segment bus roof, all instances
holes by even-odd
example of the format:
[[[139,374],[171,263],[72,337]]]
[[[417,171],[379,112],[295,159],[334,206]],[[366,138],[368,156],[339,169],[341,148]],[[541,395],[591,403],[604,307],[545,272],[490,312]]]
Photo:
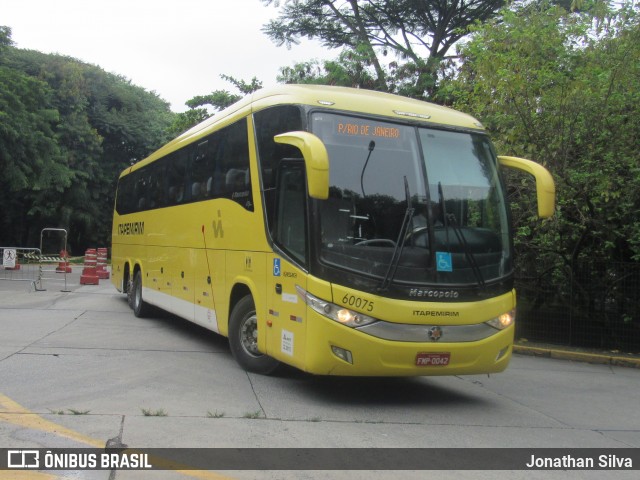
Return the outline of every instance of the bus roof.
[[[484,130],[482,124],[469,115],[452,109],[427,102],[387,93],[370,90],[332,86],[287,84],[258,90],[188,130],[134,166],[127,168],[123,174],[163,156],[208,134],[215,130],[249,114],[271,106],[287,104],[308,105],[345,112],[350,112],[397,119],[405,121],[410,120],[427,125],[438,125],[477,130]]]

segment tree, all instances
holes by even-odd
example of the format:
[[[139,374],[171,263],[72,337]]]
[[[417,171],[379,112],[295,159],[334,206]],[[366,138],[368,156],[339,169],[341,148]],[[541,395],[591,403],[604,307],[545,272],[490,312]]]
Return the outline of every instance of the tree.
[[[217,90],[208,95],[194,97],[185,103],[192,109],[208,105],[212,106],[216,110],[221,110],[240,100],[243,96],[248,95],[262,87],[262,82],[255,77],[248,83],[243,80],[235,78],[221,73],[220,78],[227,81],[237,88],[240,94],[233,94],[225,90]]]
[[[503,14],[501,22],[491,22],[477,27],[471,41],[461,49],[462,65],[459,76],[447,89],[456,107],[477,115],[493,134],[500,151],[529,157],[547,166],[556,179],[558,206],[555,218],[541,223],[536,221],[529,182],[525,179],[512,179],[513,212],[516,225],[516,244],[521,272],[529,279],[528,286],[538,285],[536,302],[552,302],[555,297],[572,294],[585,313],[586,322],[604,322],[607,314],[593,315],[594,311],[617,304],[611,289],[624,276],[615,262],[640,262],[640,157],[636,142],[640,135],[640,18],[637,7],[630,6],[595,17],[592,11],[571,13],[560,7],[537,2]],[[611,320],[619,322],[623,315]]]
[[[345,50],[339,55],[338,59],[321,62],[317,60],[296,63],[291,67],[282,67],[277,80],[282,83],[313,84],[342,86],[356,88],[376,89],[376,80],[365,66],[365,59],[357,52]]]
[[[117,179],[121,171],[133,161],[144,157],[167,140],[166,130],[173,117],[167,102],[122,78],[71,58],[14,48],[10,40],[10,29],[2,26],[0,34],[0,168],[3,172],[0,182],[0,200],[4,208],[0,224],[0,244],[35,246],[39,244],[40,230],[44,227],[60,227],[68,230],[71,244],[78,253],[88,246],[107,245],[111,234],[111,218]]]
[[[5,244],[19,244],[21,239],[34,233],[34,229],[28,219],[38,214],[34,206],[43,193],[52,190],[59,192],[70,184],[71,176],[64,166],[64,159],[56,138],[55,128],[59,120],[59,114],[53,104],[53,93],[46,83],[8,66],[12,50],[9,27],[1,27],[0,31],[0,126],[0,198],[3,209],[0,226]]]
[[[175,137],[210,117],[211,115],[208,107],[210,107],[215,111],[220,111],[241,99],[242,97],[262,88],[262,83],[254,76],[249,83],[245,81],[221,73],[220,77],[235,86],[240,93],[234,94],[226,90],[217,90],[207,95],[196,96],[187,101],[186,104],[190,109],[185,112],[177,114],[168,132],[171,136]]]
[[[0,26],[0,61],[3,55],[8,48],[13,45],[11,38],[11,29],[6,26]]]
[[[365,65],[372,67],[376,90],[396,91],[416,97],[432,96],[436,89],[439,64],[445,59],[450,48],[466,34],[469,27],[475,23],[493,17],[504,4],[505,0],[438,0],[434,1],[414,0],[300,0],[292,1],[262,0],[266,4],[281,7],[279,16],[265,25],[263,31],[279,45],[290,45],[298,42],[300,38],[319,39],[329,48],[339,48],[357,54]],[[384,65],[383,58],[390,52],[394,53],[396,58],[391,70]]]

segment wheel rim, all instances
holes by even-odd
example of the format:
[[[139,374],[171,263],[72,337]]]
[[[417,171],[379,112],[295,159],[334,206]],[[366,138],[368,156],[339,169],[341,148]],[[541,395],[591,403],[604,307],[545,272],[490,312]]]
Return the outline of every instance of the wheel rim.
[[[257,336],[258,332],[257,327],[257,318],[255,313],[249,315],[243,320],[240,331],[240,343],[244,351],[248,354],[254,357],[258,357],[262,355],[257,348]]]
[[[137,309],[139,308],[141,301],[141,286],[140,282],[136,282],[135,284],[134,299],[134,308]]]

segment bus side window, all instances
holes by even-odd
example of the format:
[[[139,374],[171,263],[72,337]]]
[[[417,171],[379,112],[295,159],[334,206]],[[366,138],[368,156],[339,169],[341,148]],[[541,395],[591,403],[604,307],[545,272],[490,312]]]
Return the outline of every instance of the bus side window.
[[[118,185],[116,204],[116,211],[121,215],[128,214],[135,211],[134,200],[134,179],[133,175],[125,175],[120,181]]]
[[[134,192],[134,211],[144,211],[147,207],[147,180],[144,175],[144,171],[141,169],[136,176],[137,179],[135,183]]]
[[[278,174],[276,190],[277,194],[275,218],[274,240],[287,252],[304,265],[306,264],[306,249],[307,245],[306,236],[306,186],[304,164],[301,160],[287,160],[281,162]]]
[[[291,105],[272,107],[255,113],[254,117],[257,148],[259,159],[266,216],[269,230],[274,232],[275,196],[275,190],[276,176],[281,159],[298,157],[300,153],[298,149],[290,145],[276,143],[273,139],[275,135],[292,131],[304,130],[301,108]]]
[[[189,183],[190,195],[190,201],[202,201],[213,197],[213,181],[212,177],[214,169],[215,141],[215,134],[202,140],[196,145],[194,155],[190,164],[190,178]]]
[[[186,152],[182,150],[175,152],[168,157],[166,172],[167,204],[170,206],[184,203],[185,199],[186,164],[187,156]]]
[[[252,189],[249,165],[249,151],[247,125],[246,118],[220,131],[220,144],[216,161],[216,176],[221,177],[224,181],[222,196],[236,202],[249,211],[254,211],[252,195]]]
[[[165,193],[166,189],[164,185],[165,177],[165,161],[158,161],[148,167],[149,169],[149,175],[148,196],[149,208],[160,208],[166,206],[166,197]]]
[[[248,185],[251,183],[247,181],[248,170],[235,169],[233,168],[227,171],[225,184],[228,192],[238,192],[246,190]]]

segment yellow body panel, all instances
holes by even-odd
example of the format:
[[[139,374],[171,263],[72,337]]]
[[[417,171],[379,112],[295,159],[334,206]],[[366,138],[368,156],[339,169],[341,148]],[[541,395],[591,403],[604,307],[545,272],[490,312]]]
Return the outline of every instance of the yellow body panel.
[[[279,311],[281,322],[274,322],[268,329],[268,335],[279,341],[282,336],[282,328],[293,333],[294,352],[305,350],[304,360],[297,356],[295,366],[311,373],[327,375],[382,376],[454,375],[501,372],[507,367],[511,355],[514,332],[514,325],[487,338],[478,341],[448,343],[445,338],[437,342],[413,342],[385,340],[339,324],[307,308],[304,318],[305,330],[300,323],[290,321],[290,310]],[[515,291],[507,294],[480,302],[436,303],[401,301],[373,296],[368,297],[374,302],[380,302],[380,308],[376,307],[376,317],[390,322],[403,324],[452,325],[478,324],[515,308]],[[450,360],[447,366],[416,366],[417,353],[450,353]],[[352,365],[332,354],[331,345],[348,350],[354,356]],[[460,312],[460,317],[443,316],[427,317],[413,315],[417,311],[425,310],[437,312]],[[338,298],[345,292],[363,296],[362,292],[334,285],[334,291],[338,293]],[[267,353],[283,361],[288,360],[278,352],[279,344],[274,342],[276,349]],[[310,290],[315,279],[308,278]]]
[[[411,118],[427,124],[449,126],[484,131],[484,127],[474,118],[466,114],[446,107],[395,95],[363,89],[355,89],[343,87],[330,87],[314,85],[282,85],[266,89],[261,89],[249,95],[235,104],[218,113],[184,133],[135,165],[125,170],[123,174],[129,173],[188,144],[195,142],[206,135],[252,113],[274,105],[285,104],[304,104],[342,111],[349,111],[404,120],[411,114]]]
[[[255,93],[188,131],[145,159],[121,173],[121,178],[173,152],[241,119],[247,119],[253,212],[230,199],[220,198],[118,216],[114,211],[112,246],[112,282],[122,292],[137,270],[141,273],[144,300],[223,335],[228,335],[230,313],[237,299],[250,293],[254,300],[258,324],[257,344],[260,351],[281,361],[311,373],[331,375],[452,375],[497,372],[504,370],[510,360],[514,331],[513,325],[481,340],[450,343],[443,341],[418,342],[386,340],[340,324],[317,313],[309,307],[299,293],[299,288],[319,298],[394,324],[417,325],[478,325],[515,308],[515,292],[478,302],[439,302],[431,297],[400,301],[378,294],[354,290],[313,277],[275,250],[268,237],[263,209],[252,113],[277,104],[304,104],[357,113],[406,120],[409,111],[414,122],[477,130],[484,129],[474,118],[451,109],[377,92],[313,86],[281,86]],[[417,354],[446,353],[451,357],[448,365],[417,366]],[[353,355],[353,364],[338,358],[332,351],[332,346],[348,350]],[[299,136],[309,142],[310,133]],[[325,162],[318,167],[324,172]]]
[[[552,217],[555,210],[555,183],[550,173],[541,165],[530,160],[509,156],[499,156],[498,159],[500,164],[503,166],[520,170],[530,174],[536,179],[538,211],[538,217],[543,218]]]
[[[515,328],[512,326],[484,340],[469,343],[401,342],[384,340],[370,336],[327,320],[312,312],[308,327],[307,337],[315,340],[307,344],[307,359],[305,370],[312,373],[327,375],[358,376],[421,376],[460,375],[501,372],[507,367],[511,356]],[[417,353],[450,353],[450,363],[446,366],[416,366]],[[331,353],[331,344],[350,351],[353,356],[353,364],[349,364]]]
[[[493,298],[474,302],[439,302],[413,301],[393,299],[356,290],[333,284],[333,302],[345,307],[388,322],[406,324],[463,325],[475,324],[491,319],[511,310],[515,307],[515,292],[510,293]],[[361,299],[360,306],[355,302]]]

